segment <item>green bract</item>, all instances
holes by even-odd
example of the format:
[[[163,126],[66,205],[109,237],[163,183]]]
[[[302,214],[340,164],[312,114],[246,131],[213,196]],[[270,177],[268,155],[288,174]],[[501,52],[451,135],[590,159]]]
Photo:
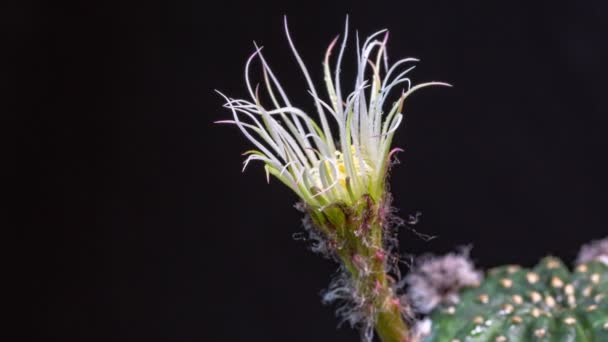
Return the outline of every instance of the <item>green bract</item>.
[[[480,342],[559,341],[602,342],[608,340],[608,266],[598,261],[581,264],[571,273],[557,258],[546,257],[534,269],[526,269],[515,266],[504,266],[489,271],[485,281],[478,288],[470,288],[462,291],[457,305],[443,305],[436,308],[431,315],[432,327],[431,334],[425,338],[423,342]]]

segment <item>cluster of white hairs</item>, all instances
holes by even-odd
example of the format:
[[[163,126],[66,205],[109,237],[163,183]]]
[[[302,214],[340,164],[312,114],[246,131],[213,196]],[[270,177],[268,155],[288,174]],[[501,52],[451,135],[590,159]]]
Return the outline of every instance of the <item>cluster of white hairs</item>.
[[[586,263],[592,261],[598,261],[608,265],[608,237],[600,240],[593,241],[587,244],[582,246],[579,252],[576,262],[578,264]]]
[[[337,274],[332,280],[327,290],[322,293],[323,304],[332,304],[337,303],[336,315],[340,318],[339,326],[347,321],[352,328],[358,328],[361,334],[361,340],[365,342],[372,342],[374,334],[374,313],[368,311],[373,308],[367,304],[369,299],[360,295],[356,289],[352,278],[345,269],[340,269]]]
[[[434,309],[437,305],[444,303],[449,303],[454,304],[458,302],[458,293],[461,288],[465,287],[478,286],[481,282],[483,278],[483,273],[475,269],[473,264],[468,256],[468,250],[464,249],[461,253],[452,253],[442,256],[435,256],[429,255],[419,258],[411,271],[404,279],[408,287],[407,294],[409,299],[415,310],[421,313],[428,313]]]
[[[377,313],[372,303],[375,298],[367,296],[357,290],[357,283],[364,280],[366,275],[362,274],[357,278],[347,271],[345,267],[341,266],[331,281],[327,289],[322,292],[322,300],[324,304],[337,304],[336,314],[340,320],[339,325],[347,323],[353,328],[357,328],[361,333],[361,340],[365,342],[373,342],[375,318]],[[391,282],[390,286],[394,294],[400,295],[403,284],[400,280],[399,255],[393,252],[398,246],[397,227],[404,225],[404,221],[394,214],[396,210],[391,206],[390,192],[385,199],[379,213],[383,222],[383,228],[384,232],[382,246],[388,273],[391,277]],[[332,245],[328,238],[315,227],[309,215],[304,215],[303,224],[309,238],[298,237],[309,241],[311,250],[325,257],[339,262],[339,258],[336,254],[336,247]],[[397,297],[401,304],[400,306],[402,318],[413,323],[414,315],[411,311],[407,296],[403,295]],[[307,207],[305,203],[301,202],[296,205],[297,210],[307,212]]]
[[[361,333],[361,340],[364,342],[373,342],[374,328],[377,310],[371,303],[374,299],[363,295],[358,292],[352,278],[345,269],[341,269],[333,279],[328,288],[322,294],[323,303],[328,304],[339,304],[336,310],[336,314],[340,319],[340,324],[347,322],[354,328],[358,328]],[[415,322],[414,314],[411,310],[409,300],[405,294],[396,298],[400,302],[401,317],[411,323]],[[397,293],[401,290],[398,283],[391,285],[393,293]]]
[[[247,139],[255,146],[255,150],[247,151],[243,170],[252,161],[264,162],[268,180],[271,174],[279,179],[308,204],[314,206],[323,206],[335,202],[354,203],[362,194],[382,195],[392,139],[403,118],[402,109],[404,100],[417,89],[433,85],[449,85],[441,82],[429,82],[413,86],[407,75],[414,67],[415,58],[401,59],[389,66],[386,50],[388,32],[384,29],[369,36],[361,45],[357,34],[356,38],[357,56],[356,75],[353,89],[348,93],[343,92],[340,72],[348,37],[348,18],[335,65],[331,67],[331,54],[338,41],[336,36],[327,49],[323,65],[328,101],[323,100],[316,88],[308,70],[298,52],[289,31],[285,17],[285,31],[290,48],[304,77],[317,114],[317,119],[294,105],[262,54],[262,48],[256,45],[256,50],[247,61],[245,69],[245,80],[250,99],[234,99],[221,94],[226,102],[224,106],[232,111],[232,119],[217,122],[235,124]],[[259,83],[254,87],[250,77],[251,64],[257,59],[261,63],[263,74],[263,87],[266,91],[269,104],[262,104]],[[385,102],[396,90],[402,93],[386,112]]]

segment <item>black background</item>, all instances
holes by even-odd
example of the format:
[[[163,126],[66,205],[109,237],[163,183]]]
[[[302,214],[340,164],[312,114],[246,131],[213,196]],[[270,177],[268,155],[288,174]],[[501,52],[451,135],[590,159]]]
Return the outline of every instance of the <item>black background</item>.
[[[452,83],[454,88],[423,89],[409,100],[405,125],[399,131],[394,145],[406,148],[392,174],[392,190],[402,217],[422,211],[418,232],[439,236],[427,243],[405,228],[400,234],[402,254],[443,253],[462,245],[473,244],[472,257],[482,267],[505,263],[531,264],[548,252],[572,261],[580,244],[605,235],[607,129],[608,7],[600,1],[538,2],[382,1],[270,3],[257,1],[205,3],[201,1],[118,3],[84,1],[69,3],[14,2],[1,16],[9,39],[4,51],[5,94],[15,110],[5,111],[18,136],[14,147],[20,189],[13,201],[27,208],[18,228],[25,242],[13,259],[33,305],[24,305],[28,336],[47,341],[355,341],[358,335],[347,328],[337,329],[333,309],[320,304],[320,295],[337,266],[309,252],[305,243],[291,237],[300,230],[300,214],[291,206],[297,199],[275,179],[268,186],[258,165],[241,174],[242,153],[250,147],[235,128],[213,125],[212,121],[229,117],[215,88],[237,97],[246,96],[243,80],[244,61],[253,50],[253,39],[265,46],[265,55],[289,90],[293,101],[306,109],[310,104],[302,78],[288,50],[282,27],[282,15],[287,13],[294,38],[316,81],[321,82],[321,62],[326,46],[342,29],[346,12],[362,36],[383,28],[390,29],[389,53],[392,59],[413,56],[422,59],[412,76],[415,82],[440,80]]]

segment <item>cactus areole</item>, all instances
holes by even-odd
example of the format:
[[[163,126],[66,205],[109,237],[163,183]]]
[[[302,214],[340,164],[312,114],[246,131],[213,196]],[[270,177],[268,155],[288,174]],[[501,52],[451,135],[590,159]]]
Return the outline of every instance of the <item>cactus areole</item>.
[[[425,342],[478,342],[554,341],[608,342],[608,266],[598,261],[593,261],[580,264],[572,272],[558,259],[548,256],[532,269],[527,269],[516,266],[504,266],[490,270],[484,282],[475,288],[469,288],[460,292],[458,304],[452,305],[445,304],[437,307],[430,315],[432,325],[429,334],[421,340]]]

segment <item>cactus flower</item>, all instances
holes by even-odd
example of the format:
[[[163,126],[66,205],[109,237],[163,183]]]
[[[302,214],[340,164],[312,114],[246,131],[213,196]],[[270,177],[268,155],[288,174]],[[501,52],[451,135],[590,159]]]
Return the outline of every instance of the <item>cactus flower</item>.
[[[256,148],[246,153],[245,167],[252,161],[262,161],[267,173],[279,179],[309,205],[320,206],[338,202],[352,204],[365,194],[369,194],[376,200],[382,197],[392,139],[403,119],[402,109],[405,99],[415,91],[423,87],[448,84],[439,82],[424,83],[413,86],[407,75],[414,67],[415,58],[406,58],[389,65],[386,50],[388,31],[381,30],[368,37],[361,47],[357,37],[357,73],[353,89],[348,93],[343,91],[340,70],[348,38],[348,26],[341,42],[336,63],[333,69],[330,58],[338,41],[338,36],[333,40],[326,51],[323,64],[325,85],[328,97],[327,101],[323,99],[314,84],[307,68],[300,56],[284,22],[289,45],[306,81],[309,93],[316,110],[316,117],[300,109],[291,103],[284,89],[263,56],[261,48],[257,48],[247,61],[245,68],[245,81],[250,99],[232,99],[225,96],[225,106],[232,111],[232,119],[217,122],[235,124]],[[255,59],[261,62],[264,82],[262,86],[253,86],[250,75],[251,65]],[[270,103],[262,104],[260,91],[266,91]],[[397,92],[402,92],[395,102],[387,106],[388,99]]]
[[[400,300],[397,294],[397,270],[395,264],[396,256],[388,255],[394,246],[390,228],[391,218],[390,197],[385,183],[391,156],[397,149],[391,147],[393,137],[402,122],[404,101],[415,91],[424,87],[449,84],[438,82],[430,82],[413,85],[408,77],[418,59],[404,58],[390,64],[387,55],[388,30],[380,30],[361,42],[356,36],[356,73],[352,87],[347,92],[342,80],[341,68],[348,41],[348,19],[342,39],[336,38],[330,43],[323,60],[325,95],[318,90],[291,37],[285,19],[285,30],[289,46],[303,77],[316,113],[308,113],[291,102],[286,91],[262,54],[262,48],[257,46],[245,64],[245,82],[249,99],[234,99],[220,93],[226,101],[224,106],[232,112],[232,118],[217,122],[235,125],[255,148],[245,153],[244,169],[252,162],[262,162],[268,178],[272,175],[296,193],[303,202],[311,232],[323,242],[326,254],[341,263],[345,275],[331,285],[325,299],[340,299],[347,304],[338,311],[352,324],[360,326],[364,340],[371,340],[374,328],[383,341],[407,341],[409,334],[406,318],[407,305]],[[260,62],[262,71],[262,84],[252,82],[250,71],[253,61]]]

